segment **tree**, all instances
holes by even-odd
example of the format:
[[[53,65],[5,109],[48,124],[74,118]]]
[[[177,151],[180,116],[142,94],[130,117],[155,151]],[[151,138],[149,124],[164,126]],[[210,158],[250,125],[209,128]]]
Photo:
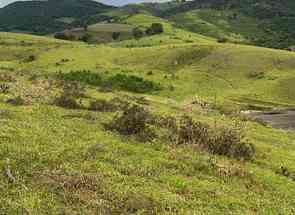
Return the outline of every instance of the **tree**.
[[[54,35],[54,36],[56,39],[67,40],[74,40],[76,39],[75,36],[70,33],[63,32],[59,32]]]
[[[143,37],[144,33],[140,28],[136,27],[137,28],[134,28],[132,33],[133,35],[136,39],[141,39],[139,38]]]
[[[89,42],[91,38],[91,35],[89,33],[85,33],[81,38],[78,39],[84,42]]]
[[[162,24],[160,23],[153,23],[151,27],[153,31],[155,34],[159,34],[164,32],[164,28]]]
[[[151,27],[150,27],[146,29],[145,33],[148,35],[153,35],[153,32]]]
[[[224,43],[228,42],[228,39],[224,37],[221,37],[217,39],[217,42],[220,43]]]
[[[115,40],[119,39],[121,33],[119,32],[113,32],[112,35],[112,39]]]
[[[149,35],[151,35],[160,34],[164,32],[164,28],[162,24],[160,23],[152,23],[151,27],[150,27],[146,30],[146,34]]]
[[[88,31],[88,26],[89,25],[85,24],[83,26],[84,31]]]

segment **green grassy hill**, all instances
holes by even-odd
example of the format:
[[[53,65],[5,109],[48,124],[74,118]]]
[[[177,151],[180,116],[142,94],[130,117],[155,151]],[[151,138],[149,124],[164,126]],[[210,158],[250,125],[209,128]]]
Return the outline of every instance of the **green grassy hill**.
[[[51,33],[73,27],[79,26],[83,26],[85,17],[87,17],[108,11],[114,8],[94,1],[88,0],[50,0],[48,1],[21,1],[13,3],[5,7],[0,9],[0,30],[5,31],[17,31],[28,32],[38,34],[46,34]]]
[[[163,34],[104,45],[92,45],[76,42],[69,42],[22,34],[0,33],[0,117],[1,121],[0,168],[4,171],[0,175],[0,214],[6,214],[215,214],[294,214],[294,204],[295,184],[294,133],[271,128],[236,114],[238,109],[285,107],[294,106],[295,54],[290,52],[249,46],[216,43],[214,39],[175,28],[166,21],[146,15],[134,15],[124,21],[132,25],[147,25],[151,22],[163,22],[166,30]],[[252,159],[243,161],[228,155],[221,156],[199,144],[177,144],[165,122],[152,120],[142,135],[124,135],[109,129],[109,125],[120,126],[118,118],[125,109],[126,102],[143,107],[155,118],[172,119],[187,114],[197,121],[208,124],[212,129],[242,125],[247,140],[255,145],[256,152]],[[135,117],[140,111],[129,116]]]
[[[287,48],[294,45],[294,26],[294,2],[289,0],[278,1],[270,0],[248,0],[244,1],[232,0],[225,0],[221,1],[213,0],[196,0],[183,3],[178,3],[175,1],[163,3],[148,3],[136,5],[130,5],[119,9],[121,15],[124,14],[123,11],[128,14],[137,13],[145,13],[164,18],[169,20],[177,26],[193,32],[216,38],[226,38],[233,42],[244,43],[248,43],[266,47],[279,48]]]
[[[249,44],[266,47],[282,49],[287,49],[294,46],[295,22],[295,4],[290,0],[274,1],[276,0],[248,0],[244,1],[234,0],[225,0],[221,1],[213,0],[197,0],[180,3],[176,1],[161,3],[153,3],[133,4],[118,8],[104,5],[91,0],[51,0],[49,1],[32,1],[18,2],[11,4],[0,10],[0,30],[5,31],[34,33],[35,34],[50,34],[67,29],[71,29],[82,28],[86,25],[100,24],[108,22],[114,24],[122,23],[130,17],[141,14],[156,17],[160,17],[168,22],[172,25],[184,30],[223,40],[225,39],[236,43]],[[92,41],[105,42],[112,41],[106,32],[101,32],[101,41],[97,34],[92,34],[97,38]],[[123,39],[129,39],[129,34],[123,36]],[[114,26],[113,31],[119,30]]]
[[[130,25],[126,24],[114,23],[97,23],[92,25],[88,25],[86,29],[84,28],[73,28],[59,32],[54,35],[54,37],[58,37],[56,35],[60,34],[65,35],[69,39],[67,40],[78,41],[84,41],[89,43],[93,43],[97,44],[102,43],[107,43],[114,42],[131,39],[134,38],[132,33],[135,26]],[[117,34],[117,37],[114,38],[114,34]]]
[[[254,18],[247,16],[241,15],[234,19],[233,18],[235,12],[229,10],[225,11],[222,11],[214,9],[197,9],[187,12],[181,13],[171,16],[170,20],[176,22],[178,27],[183,27],[188,30],[213,37],[218,38],[226,38],[230,41],[240,43],[252,43],[255,39],[267,36],[267,34],[259,27],[258,20]]]
[[[176,22],[177,25],[194,32],[201,33],[208,36],[227,38],[232,41],[239,42],[246,42],[261,46],[277,48],[287,48],[295,43],[293,39],[295,30],[292,26],[295,26],[294,11],[295,5],[293,1],[287,0],[280,1],[268,0],[245,0],[247,1],[229,0],[220,1],[212,0],[197,0],[179,4],[172,4],[170,8],[162,12],[162,16],[167,18]]]

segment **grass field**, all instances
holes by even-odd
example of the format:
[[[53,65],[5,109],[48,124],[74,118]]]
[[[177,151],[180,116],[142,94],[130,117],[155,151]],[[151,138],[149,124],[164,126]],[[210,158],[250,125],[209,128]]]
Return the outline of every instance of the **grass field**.
[[[168,23],[164,23],[165,33],[136,40],[130,40],[104,45],[92,45],[76,42],[67,42],[46,38],[20,34],[0,33],[0,75],[1,85],[9,87],[8,91],[1,91],[0,98],[0,153],[1,157],[0,166],[4,173],[0,175],[0,214],[213,214],[256,214],[259,215],[295,214],[295,183],[292,178],[280,173],[281,167],[287,168],[290,173],[295,173],[295,133],[274,129],[250,120],[243,121],[247,137],[256,147],[255,159],[248,161],[241,161],[223,156],[214,155],[192,145],[175,145],[162,136],[150,142],[142,142],[133,136],[127,137],[106,129],[104,125],[112,120],[116,112],[91,111],[88,107],[91,100],[121,98],[138,104],[144,96],[144,106],[154,114],[163,116],[168,115],[177,116],[188,114],[198,121],[206,122],[211,125],[227,125],[243,119],[238,115],[224,115],[223,113],[232,113],[237,109],[285,107],[294,106],[295,54],[290,52],[240,45],[216,43],[214,39],[174,28]],[[60,92],[61,77],[76,80],[85,88],[84,96],[78,97],[80,108],[70,109],[57,106],[54,101]],[[161,88],[142,89],[142,84],[133,89],[128,86],[114,85],[112,89],[103,88],[100,78],[119,84],[114,80],[119,75],[142,78],[140,83],[148,84],[153,83]],[[126,20],[128,24],[149,25],[148,14]],[[192,102],[197,96],[216,108],[204,109]],[[22,98],[20,105],[15,98]]]
[[[240,14],[235,11],[231,10],[222,10],[224,11],[209,9],[198,9],[183,13],[179,13],[175,15],[170,17],[170,20],[174,22],[179,26],[184,28],[190,31],[217,38],[226,38],[232,42],[245,43],[250,43],[253,39],[262,37],[267,36],[263,30],[259,26],[257,21],[253,18]]]
[[[119,35],[117,39],[118,41],[132,39],[133,37],[132,31],[134,27],[130,25],[125,24],[107,23],[96,23],[98,24],[89,25],[86,30],[83,28],[75,28],[68,30],[63,31],[67,34],[77,39],[74,40],[81,40],[84,36],[84,38],[87,37],[87,41],[90,43],[107,43],[115,41],[113,37],[113,33],[119,33]]]

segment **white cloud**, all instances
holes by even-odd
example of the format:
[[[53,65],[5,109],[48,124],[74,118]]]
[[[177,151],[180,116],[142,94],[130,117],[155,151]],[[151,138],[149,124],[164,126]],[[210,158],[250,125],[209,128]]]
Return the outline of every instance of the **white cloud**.
[[[98,0],[101,2],[106,4],[117,5],[122,5],[134,3],[150,2],[164,2],[169,0]]]
[[[123,5],[132,3],[149,2],[164,2],[169,0],[95,0],[106,4],[115,5]],[[6,5],[16,1],[18,0],[0,0],[0,8],[6,6]],[[26,0],[22,0],[24,1]]]

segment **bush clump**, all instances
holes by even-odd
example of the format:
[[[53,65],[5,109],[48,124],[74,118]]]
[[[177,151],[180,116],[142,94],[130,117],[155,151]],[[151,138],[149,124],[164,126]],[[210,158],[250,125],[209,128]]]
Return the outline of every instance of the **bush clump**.
[[[34,55],[29,55],[24,61],[24,62],[29,63],[34,61],[38,58]]]
[[[112,39],[114,40],[118,40],[120,37],[121,33],[119,32],[113,32],[112,35]]]
[[[68,73],[60,73],[59,75],[60,79],[68,81],[77,81],[86,84],[98,86],[102,84],[102,78],[100,74],[91,72],[92,71],[86,70],[83,70],[79,71],[72,71]]]
[[[76,100],[80,97],[86,96],[85,95],[85,88],[81,86],[78,82],[66,82],[63,87],[63,89],[59,97],[56,98],[54,103],[58,106],[71,109],[77,109],[81,108],[81,104]]]
[[[153,35],[160,34],[164,32],[164,28],[162,24],[160,23],[152,23],[152,24],[148,29],[147,27],[146,34],[149,35]]]
[[[265,77],[265,72],[261,71],[253,71],[249,73],[248,76],[249,78],[254,79],[261,79]]]
[[[111,123],[107,125],[107,129],[114,130],[118,132],[123,135],[128,135],[126,136],[134,135],[143,141],[150,141],[152,140],[157,136],[152,128],[152,115],[144,108],[138,105],[133,104],[135,105],[130,105],[125,107],[121,113],[115,116]]]
[[[133,75],[117,74],[107,79],[105,83],[108,87],[109,85],[112,86],[114,88],[139,93],[146,93],[148,92],[161,90],[161,88],[160,84],[152,82],[153,81],[146,80],[141,77],[135,76]]]
[[[117,108],[117,106],[113,103],[112,102],[101,99],[98,99],[90,102],[89,110],[96,111],[107,112],[111,112],[116,110]]]
[[[183,116],[180,120],[179,126],[177,130],[177,144],[202,144],[207,143],[210,138],[210,127],[206,124],[199,122],[195,122],[191,117],[187,116]]]
[[[157,91],[162,89],[161,85],[152,81],[146,80],[144,78],[133,75],[120,74],[116,74],[111,76],[107,75],[103,75],[86,70],[80,71],[72,71],[66,74],[60,73],[59,76],[60,79],[68,81],[77,81],[85,84],[102,87],[104,89],[111,89],[124,90],[133,92],[138,93],[145,93],[153,91]]]
[[[133,29],[132,32],[133,36],[135,39],[139,39],[143,37],[144,36],[144,32],[138,27],[137,27]]]
[[[211,128],[208,124],[194,121],[191,117],[187,116],[183,116],[180,120],[174,131],[172,135],[176,135],[176,137],[170,139],[175,139],[177,144],[194,144],[198,145],[202,148],[214,154],[226,156],[231,157],[238,159],[249,160],[253,158],[255,154],[255,149],[254,145],[248,142],[243,134],[242,128],[240,128],[237,126],[233,127],[229,126],[225,127],[226,126],[221,127]]]
[[[220,43],[227,43],[228,41],[228,39],[224,37],[220,37],[222,38],[218,38],[217,42]]]
[[[59,32],[55,34],[54,37],[54,38],[62,40],[69,40],[71,41],[76,39],[76,37],[72,34],[69,32]]]
[[[248,142],[245,138],[241,130],[240,130],[236,128],[226,127],[222,127],[217,130],[206,146],[211,153],[231,157],[238,159],[250,160],[255,154],[255,150],[254,145]]]

